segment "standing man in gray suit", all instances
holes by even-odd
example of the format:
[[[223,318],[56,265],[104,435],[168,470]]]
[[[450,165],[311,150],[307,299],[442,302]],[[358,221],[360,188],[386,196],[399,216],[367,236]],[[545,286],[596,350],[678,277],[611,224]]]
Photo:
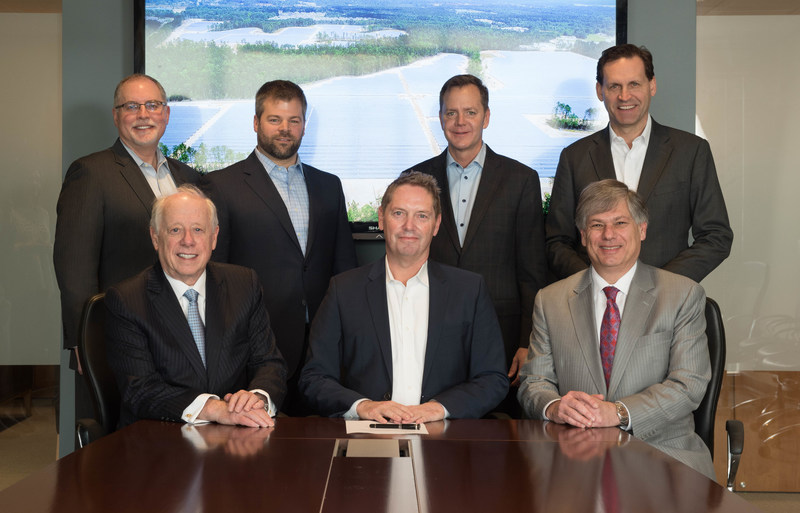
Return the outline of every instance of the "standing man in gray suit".
[[[638,260],[642,244],[649,232],[646,208],[641,199],[623,183],[609,179],[590,184],[580,196],[576,216],[581,237],[592,266],[544,289],[536,297],[528,362],[523,367],[518,397],[527,416],[585,428],[618,426],[714,479],[714,471],[709,451],[694,429],[693,413],[704,396],[711,374],[705,327],[705,294],[701,286],[688,278],[644,264]]]
[[[257,147],[248,158],[207,176],[209,191],[220,212],[220,236],[213,260],[241,265],[255,269],[264,288],[266,302],[279,348],[287,362],[289,374],[288,392],[283,411],[291,415],[307,414],[297,390],[297,380],[306,357],[309,324],[315,316],[332,276],[356,266],[355,250],[347,218],[342,186],[338,177],[301,162],[297,152],[301,144],[306,122],[307,100],[301,88],[290,81],[274,80],[262,85],[255,97],[254,131],[257,135]]]
[[[119,137],[111,148],[80,158],[72,163],[67,171],[57,205],[57,221],[54,249],[54,266],[61,294],[64,349],[73,349],[69,365],[80,372],[76,351],[80,319],[86,300],[117,282],[136,274],[156,261],[156,254],[147,234],[151,207],[156,198],[170,194],[181,184],[198,182],[199,176],[193,169],[178,161],[164,156],[157,148],[168,124],[170,112],[165,91],[158,81],[146,75],[134,74],[123,79],[115,88],[112,115]],[[78,418],[92,416],[87,392],[80,376],[76,374]]]
[[[490,114],[488,89],[479,78],[471,75],[456,75],[444,83],[439,96],[439,119],[449,146],[441,154],[411,168],[434,176],[442,189],[442,221],[439,233],[432,241],[429,257],[433,260],[483,275],[499,321],[504,341],[508,376],[516,385],[518,371],[526,355],[533,303],[537,291],[546,284],[546,265],[540,181],[536,171],[517,161],[495,153],[483,142],[482,134],[489,124]],[[514,403],[512,395],[503,408],[510,411]]]
[[[616,178],[638,193],[648,207],[651,235],[641,247],[641,261],[688,277],[699,282],[721,263],[729,255],[733,238],[725,204],[708,142],[692,134],[658,124],[649,114],[649,104],[657,89],[652,56],[646,48],[626,43],[606,49],[598,61],[596,92],[608,112],[609,124],[606,128],[574,143],[562,151],[554,182],[549,213],[546,220],[547,254],[550,269],[560,279],[586,268],[589,260],[586,251],[579,243],[579,234],[575,227],[575,208],[580,193],[589,183],[608,178]],[[694,241],[689,244],[689,234]]]

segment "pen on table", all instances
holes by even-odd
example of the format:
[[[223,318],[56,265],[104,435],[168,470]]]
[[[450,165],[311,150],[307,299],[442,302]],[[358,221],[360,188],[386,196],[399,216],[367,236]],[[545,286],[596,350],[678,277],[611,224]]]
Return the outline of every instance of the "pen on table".
[[[394,429],[415,430],[419,430],[419,424],[396,424],[388,423],[384,424],[372,423],[368,426],[371,428],[382,429]]]

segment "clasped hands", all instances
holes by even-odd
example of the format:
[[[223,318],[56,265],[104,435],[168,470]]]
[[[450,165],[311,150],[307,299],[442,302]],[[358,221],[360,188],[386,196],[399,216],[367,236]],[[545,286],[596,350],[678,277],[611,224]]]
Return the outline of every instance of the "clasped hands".
[[[394,422],[395,423],[425,423],[444,419],[445,413],[444,407],[439,403],[435,401],[431,401],[418,405],[405,405],[392,401],[377,401],[365,400],[357,405],[356,411],[361,419],[368,420],[374,420],[380,423]]]
[[[274,426],[274,421],[266,410],[265,398],[255,393],[243,390],[237,392],[226,394],[222,400],[212,398],[207,401],[198,418],[221,424],[246,426],[251,427],[269,427]]]
[[[559,424],[568,424],[582,428],[609,427],[619,426],[619,419],[616,413],[616,404],[604,400],[603,394],[589,394],[578,391],[570,391],[559,400],[551,404],[547,409],[545,413],[548,419]]]

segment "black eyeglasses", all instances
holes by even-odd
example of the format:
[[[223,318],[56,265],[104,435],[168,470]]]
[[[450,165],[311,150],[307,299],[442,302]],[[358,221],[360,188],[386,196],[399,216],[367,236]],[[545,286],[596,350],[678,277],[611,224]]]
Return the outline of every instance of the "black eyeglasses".
[[[160,112],[166,104],[166,102],[153,100],[151,100],[144,103],[139,103],[131,101],[115,106],[114,109],[121,109],[126,112],[131,113],[138,112],[143,105],[148,112],[155,113]]]

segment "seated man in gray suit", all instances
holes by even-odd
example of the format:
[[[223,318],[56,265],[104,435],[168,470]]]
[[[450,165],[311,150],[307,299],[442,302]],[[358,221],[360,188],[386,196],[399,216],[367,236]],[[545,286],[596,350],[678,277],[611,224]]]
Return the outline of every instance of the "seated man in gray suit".
[[[427,260],[431,242],[441,223],[441,207],[438,184],[432,176],[416,172],[406,172],[388,186],[379,210],[379,225],[386,237],[386,258],[334,277],[312,325],[308,360],[301,374],[299,387],[314,411],[323,415],[408,423],[436,421],[448,417],[482,417],[502,400],[508,389],[502,335],[487,289],[480,275]]]
[[[647,230],[647,211],[640,197],[624,184],[611,178],[589,184],[580,196],[576,213],[576,222],[592,266],[544,289],[536,296],[528,360],[522,368],[522,380],[518,398],[527,416],[585,428],[618,426],[714,479],[714,470],[708,449],[694,430],[693,412],[702,400],[711,375],[705,328],[705,294],[701,286],[688,278],[644,264],[637,259]]]
[[[286,365],[275,343],[258,278],[253,270],[233,265],[208,262],[219,232],[216,208],[195,186],[182,185],[175,194],[159,198],[153,205],[150,234],[159,262],[141,273],[108,289],[105,302],[108,310],[106,325],[108,358],[120,390],[122,402],[120,427],[143,418],[191,422],[209,421],[255,427],[273,426],[272,419],[286,392]]]

